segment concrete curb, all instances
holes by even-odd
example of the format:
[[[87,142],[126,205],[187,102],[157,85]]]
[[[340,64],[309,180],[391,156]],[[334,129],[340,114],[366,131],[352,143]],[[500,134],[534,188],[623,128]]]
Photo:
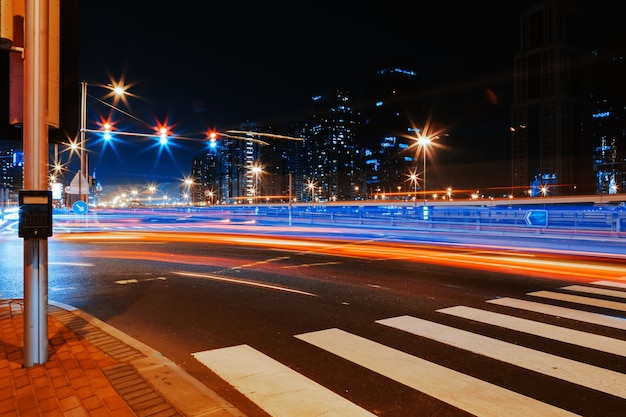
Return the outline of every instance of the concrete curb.
[[[141,354],[128,356],[127,363],[133,367],[136,372],[174,407],[185,416],[192,417],[247,417],[243,413],[190,375],[168,358],[164,357],[161,353],[102,321],[72,306],[49,300],[49,304],[70,313],[121,342]]]

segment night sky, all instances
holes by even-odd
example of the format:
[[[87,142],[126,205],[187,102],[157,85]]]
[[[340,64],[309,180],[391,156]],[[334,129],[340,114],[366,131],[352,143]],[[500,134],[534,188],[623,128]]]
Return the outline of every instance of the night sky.
[[[507,162],[510,154],[508,129],[512,94],[511,80],[514,54],[519,50],[519,16],[536,1],[504,1],[419,3],[409,9],[404,1],[351,2],[354,6],[325,1],[286,3],[258,2],[186,3],[184,8],[175,3],[159,0],[106,1],[80,0],[80,78],[92,83],[107,83],[124,79],[130,86],[129,107],[119,106],[135,117],[150,124],[167,121],[177,135],[200,139],[208,129],[238,128],[240,123],[248,121],[277,126],[308,114],[312,96],[331,86],[355,88],[384,64],[390,62],[414,62],[433,119],[451,128],[445,148],[437,157],[439,164],[463,165],[477,161]],[[104,187],[120,184],[142,185],[151,182],[178,187],[184,176],[189,174],[191,157],[204,146],[201,140],[179,140],[168,150],[159,150],[148,139],[125,137],[112,148],[92,153],[89,164]],[[119,115],[119,127],[136,132],[149,132],[148,127]],[[602,16],[613,19],[610,7],[589,15],[589,27],[595,27]],[[88,105],[90,121],[105,111],[91,100]],[[102,97],[106,90],[88,87],[90,95]]]

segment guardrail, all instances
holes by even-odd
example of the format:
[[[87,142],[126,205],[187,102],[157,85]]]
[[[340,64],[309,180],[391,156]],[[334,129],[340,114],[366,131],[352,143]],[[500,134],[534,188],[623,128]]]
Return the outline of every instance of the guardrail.
[[[520,234],[568,236],[575,235],[608,238],[626,238],[626,206],[619,204],[554,205],[506,205],[485,206],[388,204],[366,205],[356,203],[343,205],[311,204],[257,205],[163,208],[148,208],[117,210],[90,210],[90,215],[122,214],[155,222],[161,220],[169,223],[197,221],[201,222],[228,221],[235,223],[253,222],[259,225],[296,226],[341,226],[359,228],[390,228],[421,231],[462,232],[488,232],[502,234]]]
[[[281,218],[289,217],[292,224],[306,224],[362,227],[383,227],[421,230],[428,229],[440,231],[485,231],[506,233],[510,232],[540,234],[574,234],[597,235],[615,237],[626,237],[626,208],[620,206],[606,207],[598,207],[594,206],[561,208],[549,207],[542,208],[524,207],[428,206],[406,207],[408,206],[328,207],[321,206],[308,208],[292,207],[290,214],[288,209],[266,208],[260,207],[253,213],[258,222],[264,219],[274,222]]]

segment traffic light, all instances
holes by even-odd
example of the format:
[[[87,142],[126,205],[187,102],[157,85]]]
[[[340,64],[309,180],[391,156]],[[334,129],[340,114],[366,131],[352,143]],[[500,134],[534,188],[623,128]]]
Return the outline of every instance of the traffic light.
[[[159,131],[159,141],[161,145],[167,145],[168,141],[168,131],[166,127],[160,127],[158,131]]]
[[[212,148],[216,148],[217,144],[216,139],[217,141],[217,133],[214,131],[213,131],[209,133],[209,147]]]
[[[107,142],[111,141],[113,137],[112,133],[112,129],[113,127],[111,123],[107,121],[108,122],[104,122],[102,126],[103,130],[103,138],[105,142]]]

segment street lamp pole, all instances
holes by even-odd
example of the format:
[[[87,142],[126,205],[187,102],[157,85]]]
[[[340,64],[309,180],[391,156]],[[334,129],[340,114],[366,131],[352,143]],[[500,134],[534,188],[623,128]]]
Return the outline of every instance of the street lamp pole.
[[[80,119],[80,145],[79,149],[80,169],[78,181],[79,185],[79,199],[88,203],[88,194],[83,194],[83,186],[82,182],[87,179],[87,169],[85,157],[85,145],[86,123],[86,110],[87,88],[87,81],[81,81],[81,96]]]
[[[424,195],[424,207],[426,204],[426,197],[427,199],[426,192],[426,146],[424,146],[423,149],[423,154],[424,152],[423,159],[423,185],[424,191],[423,189]]]
[[[413,183],[414,189],[414,207],[416,207],[417,203],[417,174],[412,172],[411,177],[410,177]]]
[[[427,148],[431,141],[431,137],[427,136],[420,135],[418,138],[418,144],[422,146],[423,152],[423,178],[424,206],[426,206],[426,201],[427,197],[426,192],[426,160]]]

